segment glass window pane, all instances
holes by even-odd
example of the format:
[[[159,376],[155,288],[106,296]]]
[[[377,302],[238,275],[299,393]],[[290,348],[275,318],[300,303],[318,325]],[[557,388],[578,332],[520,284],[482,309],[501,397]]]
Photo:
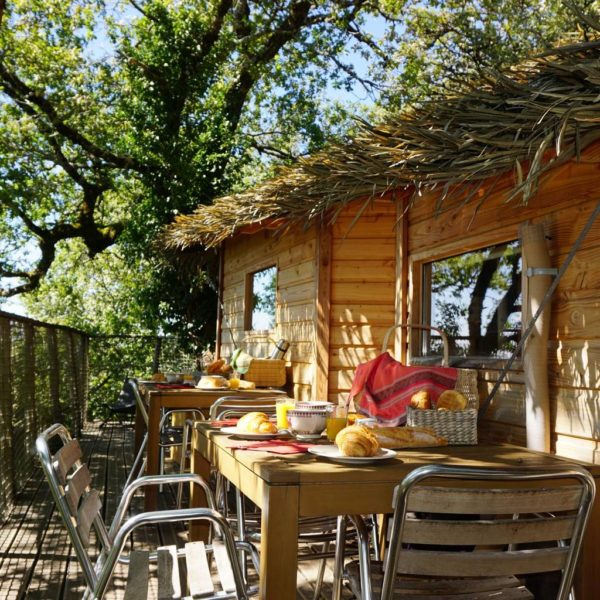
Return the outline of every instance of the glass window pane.
[[[521,332],[521,254],[519,242],[514,241],[430,263],[424,266],[424,322],[445,331],[449,336],[450,355],[454,357],[493,358],[504,359],[509,357],[518,342]],[[441,340],[434,335],[424,336],[423,351],[424,355],[441,354]]]
[[[252,286],[252,295],[251,330],[267,330],[275,328],[276,296],[277,270],[275,266],[272,266],[252,274],[251,284]]]

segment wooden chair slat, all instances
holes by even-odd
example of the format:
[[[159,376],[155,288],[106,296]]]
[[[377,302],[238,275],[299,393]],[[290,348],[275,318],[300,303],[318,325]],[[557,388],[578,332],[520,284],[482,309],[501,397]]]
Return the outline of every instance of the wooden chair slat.
[[[475,577],[485,573],[489,576],[498,576],[514,574],[535,573],[560,570],[564,566],[564,562],[569,549],[564,547],[549,548],[532,550],[521,550],[501,552],[491,551],[453,552],[418,550],[402,550],[397,571],[403,574],[448,577],[452,576]]]
[[[99,514],[101,507],[101,503],[98,492],[95,490],[91,490],[84,498],[77,512],[77,530],[85,547],[89,546],[90,540],[90,532],[93,521]]]
[[[177,551],[174,545],[162,546],[157,549],[158,592],[158,600],[173,600],[181,598],[181,587]]]
[[[188,586],[190,595],[192,596],[209,594],[214,592],[214,585],[212,581],[210,570],[206,553],[206,548],[204,542],[191,542],[185,544],[186,561],[188,576]]]
[[[233,573],[226,550],[225,545],[219,541],[214,541],[212,545],[213,547],[213,553],[222,587],[224,592],[233,592],[236,588]]]
[[[487,578],[453,578],[441,579],[415,578],[399,576],[396,581],[393,600],[485,600],[533,600],[533,596],[515,576]],[[360,587],[359,564],[357,560],[346,565],[346,573],[352,590],[356,596],[360,600]],[[375,598],[380,597],[383,579],[382,564],[375,562],[372,566],[372,588]]]
[[[125,591],[124,600],[147,600],[148,594],[149,564],[149,551],[133,551],[130,556],[130,561],[127,580],[127,586]]]
[[[471,522],[460,520],[407,519],[404,526],[403,539],[406,543],[412,544],[447,545],[481,545],[482,541],[487,545],[516,544],[526,542],[539,542],[562,539],[567,540],[571,538],[575,517],[570,515],[565,517],[521,519],[517,521],[509,519],[483,521],[479,520]]]
[[[77,469],[73,475],[68,480],[68,482],[65,488],[65,497],[70,508],[71,512],[74,516],[77,514],[77,509],[82,495],[91,484],[91,477],[89,470],[85,464],[81,464]]]
[[[440,488],[433,486],[420,486],[414,488],[409,495],[408,506],[408,511],[466,514],[488,514],[495,513],[499,514],[557,512],[577,509],[581,496],[581,488],[573,486],[558,487],[552,490],[542,488],[521,490],[517,489],[453,488]]]
[[[79,444],[77,440],[73,439],[59,449],[53,457],[54,467],[61,484],[65,486],[67,479],[67,475],[70,470],[77,461],[82,459],[83,455]]]

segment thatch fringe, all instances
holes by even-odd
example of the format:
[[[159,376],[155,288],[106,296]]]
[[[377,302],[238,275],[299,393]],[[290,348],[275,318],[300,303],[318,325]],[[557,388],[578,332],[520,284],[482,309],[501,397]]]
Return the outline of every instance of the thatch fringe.
[[[318,218],[333,220],[347,203],[358,198],[374,199],[392,190],[413,190],[413,201],[425,190],[441,187],[439,206],[457,194],[465,195],[465,185],[471,186],[471,195],[485,180],[511,172],[516,183],[507,193],[506,200],[526,203],[536,192],[540,178],[551,167],[580,153],[583,148],[600,136],[600,39],[564,45],[501,73],[491,73],[485,80],[466,84],[466,92],[414,107],[377,125],[361,122],[359,134],[346,144],[333,145],[318,154],[300,160],[294,166],[281,168],[276,177],[246,192],[220,198],[211,205],[199,207],[193,214],[179,217],[166,232],[163,241],[170,249],[181,249],[196,245],[211,247],[219,244],[241,227],[275,217],[286,217],[290,222],[301,221],[307,224]]]

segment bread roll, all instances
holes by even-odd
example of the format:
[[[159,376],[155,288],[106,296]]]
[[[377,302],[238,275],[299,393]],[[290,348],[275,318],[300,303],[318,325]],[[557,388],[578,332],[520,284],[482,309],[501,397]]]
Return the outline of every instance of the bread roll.
[[[225,359],[217,359],[209,364],[206,368],[208,374],[215,374],[221,372],[222,367],[224,366],[226,362]]]
[[[275,424],[271,422],[266,414],[261,412],[250,412],[241,417],[238,422],[236,428],[241,433],[277,433],[277,428]]]
[[[431,409],[431,404],[429,392],[426,390],[421,390],[411,396],[410,402],[410,406],[417,409]]]
[[[335,439],[335,442],[339,449],[341,455],[353,457],[366,457],[375,456],[379,450],[379,443],[369,428],[359,425],[350,425],[339,431]]]
[[[437,436],[434,430],[428,428],[418,427],[407,427],[375,427],[371,430],[381,447],[394,449],[395,448],[427,447],[447,445],[447,441],[444,437]]]
[[[436,409],[457,410],[464,410],[467,406],[467,400],[465,396],[459,392],[454,390],[446,390],[441,393],[436,404]]]
[[[201,377],[196,387],[200,389],[208,389],[223,388],[228,387],[228,381],[224,377],[217,375],[206,375]]]

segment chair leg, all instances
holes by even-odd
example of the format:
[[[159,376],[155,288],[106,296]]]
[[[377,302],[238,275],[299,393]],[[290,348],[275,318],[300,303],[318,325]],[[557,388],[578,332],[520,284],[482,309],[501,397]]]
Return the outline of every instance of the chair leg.
[[[243,542],[246,542],[245,521],[244,499],[240,489],[235,487],[238,534],[238,539]],[[246,553],[241,549],[241,562],[243,571],[244,579],[247,579],[247,574]]]
[[[358,515],[349,515],[350,520],[352,521],[356,529],[359,548],[360,581],[361,585],[361,600],[373,600],[372,594],[370,577],[371,569],[369,545],[369,531],[363,519]]]
[[[345,555],[345,545],[347,522],[347,518],[342,515],[337,517],[336,543],[333,576],[332,600],[341,600],[342,582],[342,577]]]
[[[327,558],[322,558],[319,567],[316,580],[315,587],[315,591],[313,596],[313,600],[318,600],[321,594],[322,587]],[[328,553],[331,543],[329,540],[323,543],[323,553]]]

